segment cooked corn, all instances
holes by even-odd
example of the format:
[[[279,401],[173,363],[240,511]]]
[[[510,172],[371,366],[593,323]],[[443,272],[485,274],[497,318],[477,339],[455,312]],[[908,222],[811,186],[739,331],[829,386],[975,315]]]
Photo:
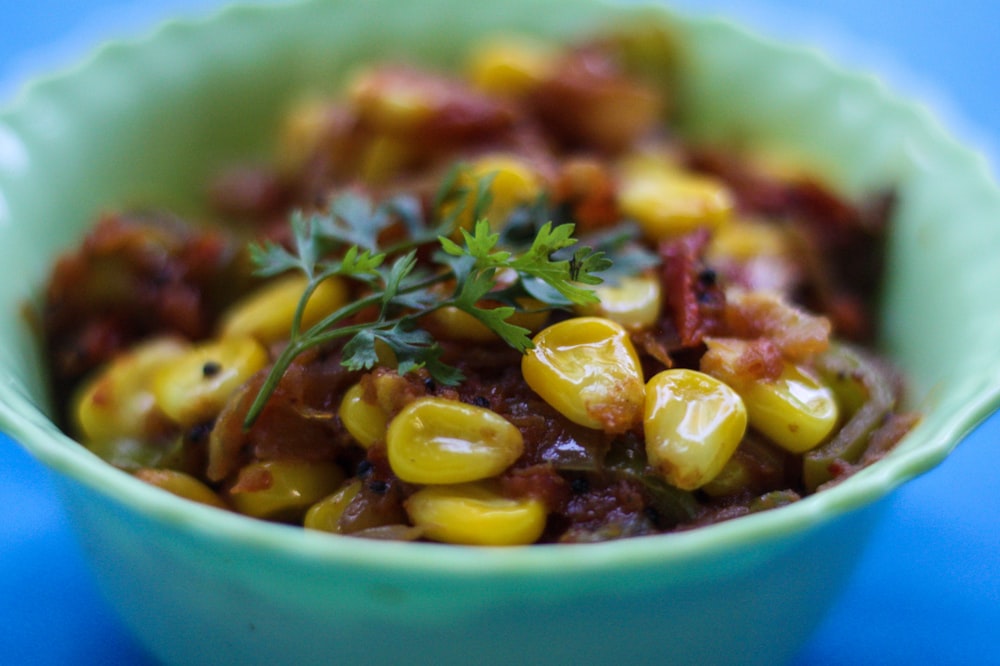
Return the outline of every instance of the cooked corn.
[[[788,363],[776,381],[755,381],[740,392],[746,404],[751,425],[790,452],[802,453],[816,447],[825,440],[837,424],[839,411],[836,399],[831,389],[822,383],[818,377],[806,368]]]
[[[607,318],[620,324],[630,330],[640,330],[651,327],[659,317],[661,305],[661,282],[655,275],[647,274],[622,278],[618,284],[603,284],[595,287],[594,291],[601,301],[597,304],[578,307],[578,311],[582,314]]]
[[[362,481],[356,478],[344,485],[334,493],[322,499],[311,506],[305,514],[304,527],[315,530],[336,533],[342,533],[341,519],[352,501],[356,498],[362,487]]]
[[[752,220],[734,220],[729,224],[722,226],[713,234],[706,251],[706,258],[709,263],[727,260],[746,261],[762,258],[784,257],[789,255],[792,250],[791,241],[785,229],[772,223],[761,222]]]
[[[286,114],[280,131],[278,144],[276,150],[276,161],[288,172],[293,172],[302,166],[311,155],[329,125],[330,103],[320,100],[309,100],[300,102]]]
[[[183,498],[218,508],[228,509],[227,506],[214,491],[197,479],[177,470],[144,468],[136,471],[134,475],[141,480]]]
[[[498,335],[490,328],[468,313],[453,306],[447,306],[433,311],[428,315],[439,337],[454,340],[462,340],[474,342],[489,342],[499,340]],[[514,312],[507,320],[510,324],[524,327],[533,332],[540,330],[547,322],[550,314],[548,310],[540,309],[543,303],[530,299],[522,299],[518,302],[525,311]]]
[[[370,448],[376,441],[384,441],[388,423],[388,416],[386,412],[380,405],[367,402],[364,398],[364,390],[360,384],[355,384],[345,394],[341,402],[338,413],[342,423],[354,439],[364,448]]]
[[[406,77],[393,75],[379,69],[360,71],[349,85],[348,95],[355,108],[365,123],[377,131],[392,134],[410,134],[434,114],[436,103],[433,94],[422,80],[412,80]]]
[[[413,524],[422,530],[427,538],[446,543],[470,545],[497,546],[526,545],[537,541],[544,531],[547,513],[544,505],[536,499],[508,499],[484,484],[463,484],[446,486],[429,486],[414,493],[406,502],[406,510]]]
[[[475,87],[490,94],[507,97],[516,97],[528,92],[552,73],[554,60],[553,50],[545,45],[522,38],[506,37],[479,44],[469,58],[467,67],[469,79]]]
[[[750,425],[790,452],[801,453],[810,450],[823,442],[836,426],[839,416],[839,409],[834,393],[806,366],[779,359],[781,371],[773,378],[740,374],[741,358],[748,354],[749,343],[738,338],[708,339],[708,350],[702,360],[702,369],[733,387],[745,403]]]
[[[124,354],[117,357],[96,376],[85,384],[74,401],[74,415],[85,442],[109,442],[119,439],[142,439],[149,436],[155,421],[155,414],[159,413],[154,395],[150,388],[151,379],[162,368],[183,357],[190,345],[176,338],[158,338],[140,344]]]
[[[421,398],[404,407],[390,422],[386,437],[389,462],[394,473],[403,481],[425,484],[451,484],[478,480],[498,475],[510,466],[523,453],[523,439],[519,430],[504,418],[491,410],[444,398]]]
[[[414,152],[411,144],[392,136],[379,136],[372,139],[365,149],[360,168],[361,179],[366,183],[372,185],[377,185],[385,183],[397,175],[413,158]]]
[[[241,469],[236,485],[229,492],[229,500],[239,513],[259,518],[280,521],[298,521],[309,507],[335,491],[344,481],[344,472],[335,464],[301,460],[274,460],[252,463]]]
[[[734,199],[726,186],[710,177],[664,168],[636,169],[629,171],[623,176],[618,195],[619,205],[624,214],[638,223],[647,237],[658,240],[680,236],[701,227],[716,229],[729,220],[734,208]]]
[[[190,426],[215,417],[233,393],[255,373],[268,363],[268,355],[261,343],[250,337],[232,337],[205,343],[194,347],[168,365],[159,368],[151,379],[152,391],[157,405],[170,419],[183,426]]]
[[[483,156],[472,163],[457,177],[456,186],[467,190],[467,194],[458,201],[449,201],[442,212],[446,215],[456,214],[456,227],[470,230],[478,219],[484,218],[496,225],[500,224],[519,206],[533,202],[542,193],[542,181],[537,172],[521,159],[509,155],[496,154]],[[480,182],[489,179],[487,190],[489,201],[477,201],[476,193]],[[481,210],[476,210],[476,203],[480,204]],[[455,205],[461,207],[456,213]]]
[[[686,369],[665,370],[651,378],[646,387],[646,400],[644,412],[644,428],[647,456],[651,465],[659,470],[669,483],[684,490],[693,490],[707,483],[717,476],[730,458],[744,436],[747,424],[747,411],[739,395],[731,388],[719,380],[700,372]]]
[[[639,421],[642,413],[645,391],[642,370],[638,357],[625,329],[619,324],[608,319],[596,317],[577,317],[549,326],[533,338],[534,347],[522,357],[522,373],[529,386],[551,406],[573,422],[592,428],[613,432],[624,432]]]
[[[221,317],[220,336],[226,338],[251,336],[266,345],[289,337],[293,319],[301,297],[308,283],[305,276],[291,275],[272,282],[239,301],[226,310]],[[346,303],[348,294],[346,286],[342,280],[334,276],[321,282],[313,292],[303,312],[301,328],[305,330]]]

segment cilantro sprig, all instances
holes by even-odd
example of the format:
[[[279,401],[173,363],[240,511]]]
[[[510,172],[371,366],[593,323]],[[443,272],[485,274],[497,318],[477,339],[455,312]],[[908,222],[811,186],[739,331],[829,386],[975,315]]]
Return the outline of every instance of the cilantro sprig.
[[[523,353],[532,347],[529,330],[509,321],[515,313],[525,311],[529,298],[534,309],[555,309],[595,303],[598,298],[588,286],[602,283],[598,274],[611,268],[612,263],[603,250],[577,246],[573,224],[542,223],[527,247],[508,247],[501,244],[501,235],[486,219],[478,219],[471,229],[453,233],[454,215],[433,224],[424,219],[418,202],[409,197],[398,197],[377,205],[359,194],[346,193],[333,200],[326,213],[292,215],[290,249],[272,242],[251,245],[250,254],[258,275],[266,277],[297,270],[308,278],[293,319],[288,345],[281,351],[245,417],[245,428],[254,423],[291,363],[308,349],[344,338],[341,363],[351,370],[368,370],[378,365],[380,345],[392,351],[400,374],[423,368],[440,384],[453,385],[462,380],[462,372],[442,361],[443,347],[420,323],[428,314],[448,306],[466,312],[492,330],[503,342]],[[325,280],[334,276],[362,283],[365,295],[333,312],[309,328],[301,328],[305,306],[315,289]],[[398,221],[405,232],[404,238],[384,247],[381,233]],[[484,210],[485,187],[476,187],[473,210]],[[354,317],[370,309],[378,315],[359,321]],[[431,256],[430,262],[417,261],[419,256]]]

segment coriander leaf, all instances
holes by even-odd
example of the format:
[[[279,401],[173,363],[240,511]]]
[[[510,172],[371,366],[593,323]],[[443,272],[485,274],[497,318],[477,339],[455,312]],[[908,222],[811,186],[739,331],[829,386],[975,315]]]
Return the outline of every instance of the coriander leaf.
[[[523,353],[533,346],[530,336],[531,330],[511,323],[507,320],[516,312],[516,308],[512,306],[499,306],[492,308],[482,308],[474,305],[468,308],[455,304],[461,309],[474,317],[489,328],[505,343]]]
[[[391,219],[384,209],[376,208],[370,199],[357,193],[348,192],[336,198],[331,203],[328,215],[314,216],[314,224],[324,239],[347,246],[355,245],[373,252],[379,252],[379,234],[391,224]]]
[[[372,329],[363,329],[355,334],[344,346],[342,352],[342,365],[346,368],[353,371],[368,370],[374,368],[378,363],[378,357],[375,345],[377,339],[376,332]]]
[[[298,257],[289,252],[283,247],[271,241],[267,241],[263,245],[251,244],[249,248],[250,259],[256,267],[255,274],[264,277],[269,277],[283,273],[290,270],[303,270],[303,266]]]

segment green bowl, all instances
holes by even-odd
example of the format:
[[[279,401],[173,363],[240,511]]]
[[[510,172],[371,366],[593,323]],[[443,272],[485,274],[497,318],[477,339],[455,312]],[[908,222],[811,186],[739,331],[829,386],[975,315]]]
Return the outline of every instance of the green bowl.
[[[942,461],[970,429],[1000,403],[1000,223],[1000,194],[981,158],[955,143],[921,107],[893,96],[873,78],[842,71],[815,52],[768,42],[724,21],[670,15],[663,8],[611,5],[592,0],[509,0],[493,3],[312,0],[274,7],[232,7],[205,21],[168,23],[147,39],[107,45],[79,68],[32,84],[0,117],[0,339],[0,426],[55,471],[59,490],[102,588],[144,646],[165,663],[531,663],[778,663],[793,656],[841,589],[890,491]],[[913,406],[926,414],[921,424],[891,455],[836,487],[788,507],[685,533],[590,545],[496,549],[364,541],[268,524],[185,502],[107,466],[53,426],[37,331],[21,313],[35,300],[55,255],[77,242],[97,211],[140,202],[196,213],[205,177],[223,162],[265,156],[276,121],[291,99],[310,91],[332,90],[356,62],[389,54],[446,66],[481,34],[507,28],[563,39],[627,14],[676,25],[685,68],[680,85],[685,131],[699,139],[759,145],[805,160],[851,194],[890,184],[901,194],[883,297],[884,350],[909,376]]]

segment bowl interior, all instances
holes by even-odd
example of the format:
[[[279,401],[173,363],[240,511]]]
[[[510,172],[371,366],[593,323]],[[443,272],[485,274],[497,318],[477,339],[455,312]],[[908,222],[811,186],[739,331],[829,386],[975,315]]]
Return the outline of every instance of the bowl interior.
[[[46,417],[50,410],[35,329],[27,315],[56,253],[74,245],[99,210],[133,204],[167,206],[197,216],[204,178],[223,163],[266,156],[278,117],[296,97],[335,89],[357,63],[376,57],[414,58],[447,68],[478,36],[500,30],[521,31],[558,39],[601,28],[612,14],[632,20],[668,20],[676,27],[683,65],[679,96],[684,130],[693,138],[764,146],[810,164],[851,194],[890,184],[898,189],[900,202],[890,249],[890,274],[883,294],[884,350],[904,369],[912,385],[911,401],[927,418],[890,457],[837,487],[798,505],[673,540],[681,550],[794,531],[800,525],[865,504],[942,460],[965,432],[996,407],[1000,392],[1000,314],[994,306],[1000,268],[993,258],[1000,250],[1000,196],[982,160],[952,141],[923,108],[892,97],[875,79],[842,72],[817,53],[768,43],[726,22],[670,15],[661,8],[611,7],[595,0],[579,0],[570,13],[561,0],[516,0],[478,5],[469,12],[453,1],[334,3],[317,0],[275,7],[237,7],[208,22],[173,22],[143,42],[110,44],[77,70],[33,84],[0,117],[0,261],[6,276],[0,283],[0,368],[0,425],[44,461],[102,492],[150,510],[180,515],[179,503],[105,466],[56,430]],[[205,530],[224,525],[245,535],[271,535],[272,527],[210,513]],[[647,545],[617,545],[622,549],[661,548]]]

